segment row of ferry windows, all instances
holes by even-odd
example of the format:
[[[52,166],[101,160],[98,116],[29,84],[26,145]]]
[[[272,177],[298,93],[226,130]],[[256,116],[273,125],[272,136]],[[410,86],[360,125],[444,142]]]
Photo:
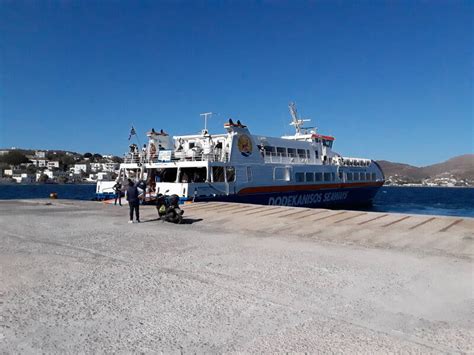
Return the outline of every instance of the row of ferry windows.
[[[304,172],[295,172],[295,182],[319,182],[326,181],[328,182],[335,181],[336,177],[335,172],[327,172],[323,173],[317,172],[316,173],[310,172],[302,173]],[[360,172],[346,172],[346,181],[376,181],[376,173]],[[343,173],[339,171],[339,179],[342,180],[343,178]]]
[[[298,182],[312,182],[331,181],[335,181],[335,174],[334,172],[330,173],[330,172],[325,173],[315,172],[317,173],[309,172],[304,173],[300,172],[296,172],[298,173],[295,173],[295,181]]]
[[[164,169],[161,173],[157,175],[157,181],[166,182],[197,183],[202,183],[207,181],[207,169],[204,167],[191,167],[189,168],[181,168],[177,177],[178,168],[172,168]],[[295,172],[294,177],[296,182],[334,182],[336,179],[336,174],[333,172]],[[225,167],[213,166],[211,176],[213,182],[234,182],[236,176],[234,167],[230,166]],[[376,174],[365,172],[345,172],[346,181],[376,181]],[[273,180],[291,181],[291,169],[276,167],[273,171]],[[246,171],[247,182],[252,180],[252,168],[247,166]],[[343,172],[339,172],[339,180],[343,179]]]
[[[179,176],[177,168],[165,168],[156,175],[156,182],[168,182],[191,183],[203,183],[208,181],[207,170],[205,167],[184,167],[179,169]],[[231,182],[235,181],[235,168],[231,166],[226,167],[212,167],[212,182]]]
[[[291,148],[282,147],[264,146],[265,155],[268,156],[294,157],[297,157],[305,159],[306,158],[310,158],[310,150]],[[317,156],[317,152],[316,150],[316,154]]]
[[[349,181],[360,181],[364,180],[369,181],[376,181],[376,173],[371,173],[365,172],[367,173],[361,172],[362,173],[355,172],[353,173],[350,172],[346,173],[346,180]]]

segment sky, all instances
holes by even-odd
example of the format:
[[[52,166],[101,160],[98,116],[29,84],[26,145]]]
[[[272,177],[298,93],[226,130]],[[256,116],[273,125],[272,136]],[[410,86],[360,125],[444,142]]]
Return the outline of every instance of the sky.
[[[474,1],[231,1],[0,1],[0,147],[39,148],[122,155],[129,147],[128,135],[132,124],[142,144],[146,141],[145,132],[152,128],[163,129],[173,135],[195,134],[203,128],[204,123],[200,113],[210,111],[218,113],[209,119],[210,133],[224,133],[223,124],[228,118],[239,119],[255,134],[277,136],[292,133],[287,103],[294,100],[302,117],[310,118],[320,133],[336,136],[334,150],[345,156],[381,159],[421,166],[443,161],[455,156],[474,152],[473,109],[473,27]]]

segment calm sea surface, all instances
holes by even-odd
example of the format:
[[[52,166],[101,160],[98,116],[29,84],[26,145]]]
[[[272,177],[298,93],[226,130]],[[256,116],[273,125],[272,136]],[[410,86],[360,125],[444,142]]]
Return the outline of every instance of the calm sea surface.
[[[474,188],[446,188],[424,187],[382,187],[375,198],[373,206],[370,210],[380,212],[388,212],[460,216],[474,217]],[[59,198],[67,199],[90,200],[94,198],[95,190],[95,185],[47,185],[0,185],[0,199],[18,199],[41,198],[48,198],[51,192],[56,192]]]

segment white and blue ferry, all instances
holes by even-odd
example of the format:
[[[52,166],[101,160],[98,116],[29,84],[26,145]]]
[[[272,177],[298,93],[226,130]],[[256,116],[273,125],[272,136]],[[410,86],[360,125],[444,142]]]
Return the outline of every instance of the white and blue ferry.
[[[121,166],[118,180],[124,181],[128,178],[146,181],[147,198],[152,199],[158,193],[177,194],[182,202],[217,201],[236,202],[273,205],[317,207],[341,207],[369,205],[384,182],[384,175],[379,165],[374,160],[342,156],[333,150],[334,137],[320,134],[313,128],[304,128],[303,123],[309,120],[298,119],[295,104],[289,104],[292,124],[296,130],[295,134],[279,138],[251,134],[249,129],[238,121],[234,123],[231,119],[224,126],[226,133],[211,135],[206,128],[198,135],[170,136],[163,132],[148,131],[148,144],[143,152],[134,151],[127,154]],[[116,181],[100,181],[97,186],[98,197],[111,190]]]

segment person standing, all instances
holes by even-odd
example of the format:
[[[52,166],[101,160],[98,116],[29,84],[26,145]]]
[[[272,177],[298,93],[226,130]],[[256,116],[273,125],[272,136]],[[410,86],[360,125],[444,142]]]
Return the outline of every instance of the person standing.
[[[117,181],[113,188],[114,188],[115,196],[115,201],[114,205],[117,205],[117,200],[119,201],[119,205],[122,206],[121,200],[122,186],[120,182],[118,181]]]
[[[140,223],[139,214],[139,192],[137,187],[130,178],[129,180],[128,178],[128,186],[126,192],[126,198],[129,204],[130,212],[130,219],[128,223],[133,223],[133,218],[134,212],[135,210],[135,216],[137,224],[138,223]]]

